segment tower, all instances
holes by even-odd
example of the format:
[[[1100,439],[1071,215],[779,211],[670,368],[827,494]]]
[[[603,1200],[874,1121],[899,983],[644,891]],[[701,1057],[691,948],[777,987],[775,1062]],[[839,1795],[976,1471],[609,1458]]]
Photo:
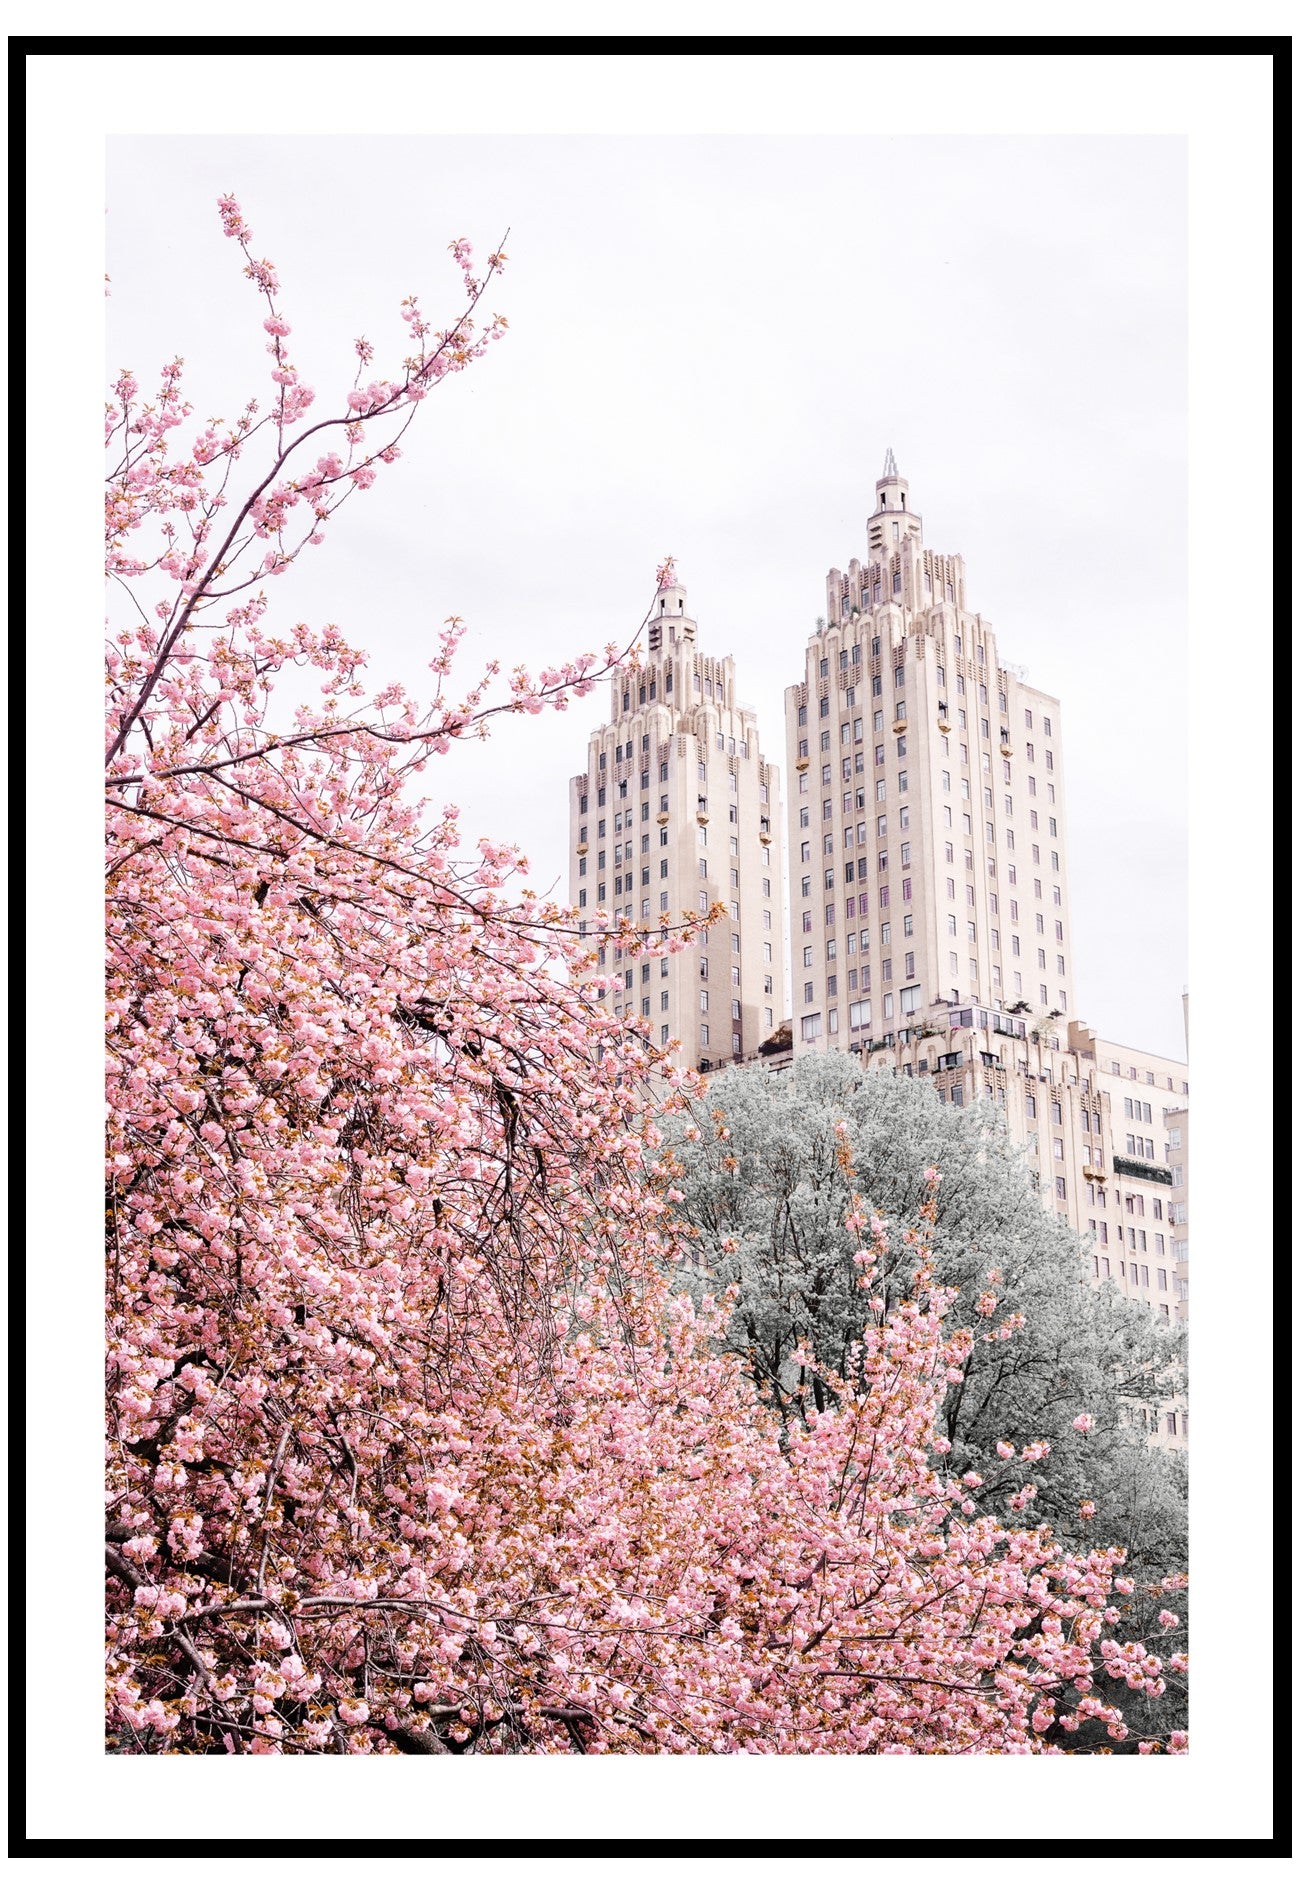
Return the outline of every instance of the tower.
[[[615,916],[652,930],[720,903],[725,913],[690,951],[654,959],[629,957],[613,942],[596,943],[597,972],[617,982],[602,1000],[618,1016],[641,1019],[659,1045],[679,1044],[678,1061],[705,1071],[754,1053],[787,1014],[782,937],[783,853],[778,770],[763,760],[754,712],[736,700],[734,659],[703,654],[685,589],[670,558],[660,568],[644,656],[618,669],[611,681],[609,718],[590,736],[587,771],[570,782],[570,889],[582,932],[596,941]]]
[[[807,646],[804,679],[786,690],[792,973],[795,1048],[885,1046],[935,1008],[970,1005],[1039,1018],[1068,1014],[1071,977],[1060,705],[999,662],[992,625],[969,604],[963,558],[929,550],[910,486],[889,450],[867,526],[868,555],[828,574],[826,616]]]
[[[1060,704],[999,659],[992,624],[969,604],[963,558],[928,549],[911,487],[889,451],[867,524],[868,556],[827,574],[826,613],[806,647],[803,679],[786,690],[793,1053],[846,1049],[870,1067],[927,1080],[954,1106],[988,1100],[1002,1113],[1013,1141],[1026,1149],[1044,1199],[1091,1241],[1091,1277],[1147,1302],[1163,1321],[1186,1316],[1186,1065],[1106,1042],[1070,1015],[1073,1000]],[[1185,1441],[1186,1405],[1167,1401],[1131,1414],[1172,1448]]]

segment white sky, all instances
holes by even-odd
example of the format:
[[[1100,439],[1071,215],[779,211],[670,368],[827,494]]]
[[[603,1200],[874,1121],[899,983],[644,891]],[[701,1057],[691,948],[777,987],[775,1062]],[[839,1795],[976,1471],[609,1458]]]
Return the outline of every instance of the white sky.
[[[706,648],[736,655],[741,697],[756,704],[765,753],[783,765],[783,687],[798,678],[829,567],[864,554],[874,481],[892,444],[935,548],[965,553],[971,602],[993,620],[1001,655],[1063,701],[1075,972],[1072,1009],[1111,1039],[1183,1056],[1181,992],[1186,976],[1186,144],[1180,137],[531,136],[110,139],[107,188],[110,364],[132,366],[147,389],[163,359],[183,354],[196,415],[225,414],[270,391],[259,304],[219,226],[214,198],[231,190],[280,275],[297,364],[325,404],[351,380],[353,336],[370,337],[378,372],[405,352],[400,298],[415,290],[436,322],[459,311],[448,240],[466,234],[484,256],[509,225],[509,268],[490,298],[512,327],[484,361],[439,390],[405,439],[405,456],[270,593],[286,620],[333,621],[375,658],[375,674],[422,686],[435,625],[454,612],[470,624],[465,671],[490,655],[535,666],[633,634],[652,596],[655,563],[675,553]],[[521,718],[428,775],[429,793],[462,807],[464,831],[524,845],[534,886],[566,896],[566,787],[607,699],[603,690],[560,720]]]

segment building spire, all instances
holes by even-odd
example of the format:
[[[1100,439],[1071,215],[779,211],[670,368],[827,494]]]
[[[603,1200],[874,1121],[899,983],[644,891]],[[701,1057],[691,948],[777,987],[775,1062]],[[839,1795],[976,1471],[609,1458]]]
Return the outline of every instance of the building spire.
[[[899,470],[893,448],[889,447],[886,452],[883,473],[875,482],[876,508],[872,517],[878,519],[885,512],[906,514],[917,523],[907,526],[908,531],[918,530],[918,516],[908,504],[907,482]],[[883,527],[878,527],[871,546],[873,552],[880,549]],[[901,520],[894,522],[893,537],[897,538]]]

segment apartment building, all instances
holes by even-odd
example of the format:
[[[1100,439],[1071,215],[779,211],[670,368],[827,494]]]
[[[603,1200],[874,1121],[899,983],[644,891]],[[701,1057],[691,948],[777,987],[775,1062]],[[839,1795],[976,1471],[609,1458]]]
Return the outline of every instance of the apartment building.
[[[1186,1161],[1178,1163],[1181,1197],[1174,1201],[1171,1137],[1186,1151],[1187,1066],[1105,1041],[1070,1017],[1072,986],[1062,708],[999,655],[992,623],[973,603],[962,556],[929,548],[913,490],[889,451],[867,524],[864,554],[826,576],[826,610],[805,650],[803,679],[785,690],[792,1018],[773,1060],[836,1047],[860,1055],[866,1065],[928,1080],[955,1106],[986,1097],[1004,1113],[1012,1136],[1026,1147],[1045,1199],[1091,1242],[1091,1271],[1170,1322],[1187,1314]],[[1187,1419],[1182,1401],[1135,1415],[1164,1446],[1180,1447]]]
[[[724,914],[689,952],[654,959],[635,957],[607,940],[596,947],[597,972],[616,981],[602,1000],[616,1015],[644,1019],[658,1044],[678,1043],[680,1062],[705,1070],[752,1053],[787,1014],[783,935],[784,866],[779,771],[761,756],[754,710],[737,700],[734,659],[703,652],[684,586],[670,561],[660,569],[645,651],[611,678],[609,716],[590,736],[586,771],[570,781],[570,891],[581,929],[594,938],[621,919],[648,931],[720,904]]]
[[[898,1029],[936,1004],[1024,1012],[1051,1022],[1069,1014],[1071,983],[1064,777],[1065,741],[1061,706],[1000,660],[991,622],[972,606],[963,557],[929,549],[914,494],[889,453],[868,526],[865,556],[827,574],[827,612],[806,648],[803,679],[785,691],[794,1045],[848,1049]]]

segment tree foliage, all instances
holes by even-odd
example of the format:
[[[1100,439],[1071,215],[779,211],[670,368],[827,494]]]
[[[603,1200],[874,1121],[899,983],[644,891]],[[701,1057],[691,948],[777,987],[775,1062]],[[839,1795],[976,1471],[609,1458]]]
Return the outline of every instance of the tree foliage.
[[[985,1500],[1006,1501],[1020,1485],[1024,1448],[1044,1440],[1051,1449],[1034,1463],[1035,1510],[1062,1542],[1083,1553],[1099,1543],[1122,1544],[1142,1601],[1131,1610],[1142,1632],[1156,1640],[1161,1578],[1187,1564],[1185,1459],[1152,1448],[1132,1418],[1137,1404],[1156,1405],[1179,1389],[1184,1368],[1184,1333],[1157,1324],[1146,1305],[1090,1282],[1079,1236],[1042,1202],[1025,1161],[990,1105],[950,1109],[929,1083],[862,1069],[855,1058],[831,1053],[801,1058],[783,1073],[747,1066],[721,1072],[709,1085],[706,1100],[672,1126],[686,1217],[695,1232],[692,1258],[681,1278],[697,1292],[739,1291],[726,1336],[763,1398],[789,1428],[833,1401],[823,1378],[800,1359],[812,1356],[845,1375],[863,1323],[863,1296],[846,1219],[855,1196],[896,1229],[873,1290],[891,1308],[914,1292],[915,1251],[904,1235],[920,1208],[927,1166],[942,1171],[932,1243],[935,1274],[956,1291],[948,1321],[971,1327],[977,1337],[961,1377],[944,1395],[937,1427],[955,1474],[977,1473]],[[1146,1712],[1144,1723],[1159,1730],[1182,1702],[1178,1696]],[[1084,1411],[1094,1420],[1083,1432],[1072,1421]]]

